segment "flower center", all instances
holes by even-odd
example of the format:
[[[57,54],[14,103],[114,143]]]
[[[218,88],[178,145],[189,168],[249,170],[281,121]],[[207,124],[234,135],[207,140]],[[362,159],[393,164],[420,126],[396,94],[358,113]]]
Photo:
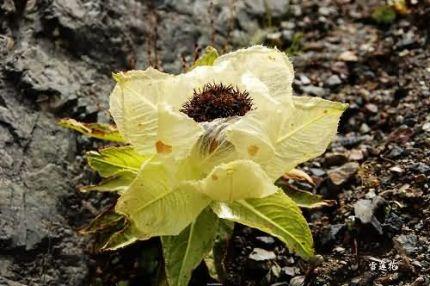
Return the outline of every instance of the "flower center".
[[[252,99],[247,91],[241,91],[237,88],[235,88],[230,85],[226,86],[222,84],[208,83],[201,89],[195,90],[192,98],[182,106],[180,111],[186,114],[197,122],[211,121],[218,118],[225,118],[235,116],[242,116],[252,109]]]

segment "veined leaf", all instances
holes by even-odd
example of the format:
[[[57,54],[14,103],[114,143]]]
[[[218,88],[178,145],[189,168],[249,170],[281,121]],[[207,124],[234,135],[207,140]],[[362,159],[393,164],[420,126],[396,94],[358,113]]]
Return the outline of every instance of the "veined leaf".
[[[102,250],[115,250],[129,245],[137,241],[138,240],[136,231],[135,230],[132,226],[128,225],[123,229],[113,234],[106,243],[101,249]]]
[[[209,66],[213,65],[214,61],[218,58],[219,55],[217,51],[214,47],[210,46],[207,46],[203,54],[195,61],[190,69],[193,69],[198,66]]]
[[[63,127],[67,128],[72,129],[87,136],[108,141],[116,142],[120,142],[122,143],[127,141],[120,135],[118,130],[112,125],[99,123],[85,123],[79,122],[73,119],[67,118],[69,119],[63,119],[59,120],[58,124]]]
[[[143,162],[149,158],[141,155],[136,152],[132,147],[128,146],[124,146],[122,147],[110,147],[97,151],[90,151],[86,153],[86,157],[89,165],[93,169],[99,173],[103,177],[109,177],[125,171],[137,174]]]
[[[307,191],[301,190],[291,185],[284,182],[277,183],[277,185],[282,188],[285,193],[300,207],[305,208],[315,208],[333,206],[336,202],[333,200],[325,200],[319,195],[313,194]]]
[[[170,286],[187,286],[193,270],[197,267],[204,256],[209,252],[212,247],[217,230],[218,218],[210,209],[205,209],[195,221],[177,236],[168,236],[162,237],[162,242],[167,278]]]
[[[290,250],[300,255],[303,259],[308,260],[314,256],[312,235],[306,221],[298,207],[292,199],[279,190],[275,194],[265,198],[241,200],[231,203],[213,203],[212,208],[219,218],[230,220],[255,228],[272,235],[278,238],[285,243]]]
[[[96,191],[105,192],[122,192],[126,190],[132,182],[137,175],[133,172],[127,171],[119,171],[116,175],[103,179],[99,184],[86,186],[80,188],[80,192]]]
[[[89,225],[86,226],[80,230],[79,231],[80,234],[88,234],[93,233],[104,230],[106,229],[123,225],[125,222],[125,218],[122,216],[114,212],[113,209],[109,209],[105,211],[104,211],[92,220]]]
[[[226,220],[221,219],[218,224],[218,228],[215,241],[212,249],[204,259],[210,275],[214,280],[221,281],[225,275],[224,260],[228,245],[228,242],[233,233],[234,227],[234,222]]]
[[[170,235],[177,235],[196,219],[200,212],[209,205],[210,199],[205,195],[197,191],[191,184],[183,183],[178,185],[170,169],[164,164],[157,162],[148,162],[142,168],[140,172],[133,182],[124,194],[120,197],[116,206],[116,211],[126,216],[133,224],[139,232],[139,238],[147,238],[155,236]]]

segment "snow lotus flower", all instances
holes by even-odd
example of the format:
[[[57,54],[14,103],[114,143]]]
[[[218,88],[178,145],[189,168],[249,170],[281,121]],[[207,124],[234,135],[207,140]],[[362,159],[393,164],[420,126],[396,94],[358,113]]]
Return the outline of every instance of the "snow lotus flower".
[[[322,154],[336,133],[339,119],[347,105],[315,97],[293,96],[292,87],[294,76],[293,66],[286,55],[278,50],[260,46],[254,46],[217,57],[183,74],[173,75],[151,68],[118,73],[113,76],[117,83],[110,96],[110,112],[116,124],[121,137],[130,145],[121,150],[111,149],[97,155],[98,161],[118,161],[122,152],[127,152],[126,157],[113,169],[109,167],[106,174],[117,176],[126,173],[120,182],[110,183],[109,187],[122,192],[114,210],[128,218],[127,236],[133,240],[162,236],[167,278],[171,285],[186,285],[191,272],[210,248],[220,219],[224,219],[257,228],[274,236],[285,242],[290,249],[305,259],[313,258],[312,236],[297,204],[274,184],[276,180],[299,164]]]

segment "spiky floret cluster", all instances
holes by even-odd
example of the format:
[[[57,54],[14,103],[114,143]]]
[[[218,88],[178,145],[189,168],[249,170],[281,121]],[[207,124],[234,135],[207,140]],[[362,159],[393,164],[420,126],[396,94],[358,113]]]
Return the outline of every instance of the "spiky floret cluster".
[[[241,91],[233,86],[213,83],[208,83],[201,89],[195,90],[192,98],[182,106],[180,111],[186,114],[197,122],[211,121],[217,118],[224,118],[234,116],[242,116],[252,109],[252,99],[247,91]]]

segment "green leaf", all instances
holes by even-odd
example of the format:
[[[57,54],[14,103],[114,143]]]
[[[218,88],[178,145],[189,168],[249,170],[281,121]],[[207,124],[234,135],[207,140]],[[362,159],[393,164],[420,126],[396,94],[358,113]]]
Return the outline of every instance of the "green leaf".
[[[116,211],[126,216],[133,224],[139,232],[139,238],[149,238],[154,236],[171,235],[177,235],[196,219],[200,212],[209,205],[210,199],[205,195],[197,191],[191,184],[185,183],[178,183],[173,175],[169,165],[158,162],[148,162],[142,167],[141,171],[125,193],[120,197],[116,206]]]
[[[132,182],[136,176],[136,174],[132,172],[126,171],[119,171],[116,175],[103,179],[99,184],[86,186],[80,188],[80,192],[96,191],[105,192],[122,192],[126,190]]]
[[[178,235],[162,237],[163,252],[165,261],[167,278],[170,286],[187,286],[193,270],[197,267],[204,256],[209,252],[212,247],[216,233],[218,221],[218,219],[214,213],[209,209],[205,209],[194,222]]]
[[[213,279],[219,281],[218,271],[217,267],[214,253],[213,248],[203,259],[205,263],[208,270],[209,276]]]
[[[89,234],[94,233],[111,228],[122,226],[125,222],[125,221],[124,217],[116,213],[111,208],[105,211],[104,211],[93,219],[90,223],[90,224],[86,226],[80,230],[79,231],[80,234]]]
[[[103,149],[99,150],[99,152],[93,151],[86,152],[86,156],[88,163],[92,169],[96,171],[103,177],[109,177],[125,171],[137,174],[143,162],[149,158],[138,154],[132,147],[128,146],[124,146],[122,147],[110,147]]]
[[[292,199],[279,190],[276,194],[263,198],[242,200],[232,203],[213,203],[212,208],[219,218],[230,220],[255,228],[272,235],[278,238],[285,243],[290,250],[300,255],[303,259],[308,260],[313,257],[314,253],[313,248],[313,240],[309,227],[299,208]]]
[[[58,123],[60,126],[74,130],[87,136],[103,140],[115,142],[122,142],[120,143],[126,142],[124,138],[120,135],[118,130],[112,125],[99,123],[85,123],[79,122],[73,119],[67,118],[65,119],[61,119]]]
[[[190,69],[191,70],[198,66],[209,66],[213,65],[214,61],[219,57],[219,55],[217,51],[214,47],[210,46],[207,46],[203,54],[195,61]]]
[[[379,24],[390,24],[394,22],[396,18],[396,12],[394,8],[392,6],[388,5],[383,5],[374,9],[371,16],[374,21]]]
[[[277,185],[282,188],[285,193],[300,207],[305,208],[315,208],[333,206],[336,202],[332,200],[325,200],[319,195],[313,194],[307,191],[301,190],[281,180],[277,182]]]
[[[217,233],[213,248],[209,253],[204,259],[210,275],[213,279],[218,281],[222,281],[225,275],[224,260],[226,253],[228,245],[229,240],[233,233],[234,227],[234,223],[230,221],[224,220],[219,220]]]
[[[128,225],[126,227],[110,236],[108,240],[101,249],[102,250],[115,250],[121,248],[122,248],[135,242],[138,240],[136,231],[133,226]]]

